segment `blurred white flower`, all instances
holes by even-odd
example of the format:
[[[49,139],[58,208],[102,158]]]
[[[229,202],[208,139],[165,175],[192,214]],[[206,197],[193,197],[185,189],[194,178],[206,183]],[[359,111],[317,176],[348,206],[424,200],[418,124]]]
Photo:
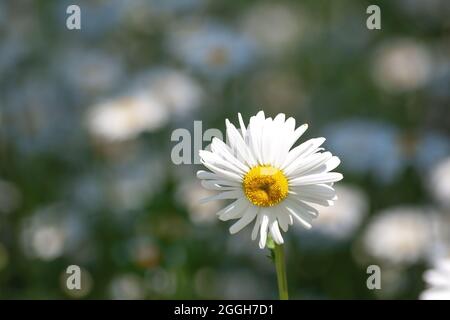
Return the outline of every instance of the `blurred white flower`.
[[[334,206],[326,207],[322,208],[318,217],[315,222],[315,226],[309,233],[302,233],[306,238],[310,233],[334,239],[333,241],[348,239],[357,229],[361,224],[367,213],[368,207],[368,197],[363,191],[357,187],[343,184],[335,185],[336,194],[339,200]]]
[[[137,300],[144,299],[145,295],[145,291],[142,279],[134,274],[123,274],[116,277],[111,281],[110,288],[110,294],[112,299],[121,300]]]
[[[416,207],[401,206],[385,210],[376,214],[367,228],[363,236],[363,244],[369,255],[382,261],[393,264],[408,264],[417,262],[426,256],[431,240],[431,228],[426,211]]]
[[[63,254],[76,248],[83,238],[85,234],[82,227],[82,223],[79,219],[79,214],[72,212],[62,204],[55,204],[50,206],[39,209],[30,217],[24,220],[21,236],[22,243],[25,253],[30,257],[35,257],[43,260],[50,261],[57,258]]]
[[[431,171],[429,175],[428,182],[428,187],[432,195],[438,202],[438,203],[446,208],[450,208],[450,156],[442,161],[435,167]]]
[[[87,123],[89,131],[96,137],[108,141],[127,140],[135,138],[141,133],[147,131],[153,131],[162,127],[168,122],[169,116],[168,110],[163,106],[159,100],[149,94],[137,92],[104,101],[91,107],[88,111],[87,116]]]
[[[243,71],[251,64],[254,59],[254,47],[251,41],[245,36],[217,23],[208,22],[206,23],[182,23],[176,26],[171,32],[169,36],[168,49],[173,55],[194,69],[212,78],[222,79],[239,73]]]
[[[327,142],[331,151],[332,151],[342,159],[342,166],[349,172],[360,174],[371,173],[375,179],[382,183],[387,183],[391,182],[396,178],[403,168],[405,159],[398,142],[399,138],[398,130],[394,127],[386,123],[363,119],[352,119],[339,122],[331,125],[325,128],[325,134],[328,138]]]
[[[183,117],[190,114],[201,105],[204,94],[202,87],[195,80],[187,74],[175,69],[165,68],[158,68],[136,78],[135,86],[136,90],[141,90],[150,93],[151,96],[156,98],[164,107],[170,111],[172,116],[179,117]]]
[[[420,296],[420,300],[450,300],[450,258],[447,257],[446,259],[443,259],[436,264],[435,268],[428,270],[424,273],[424,280],[427,284],[428,288],[423,291]]]
[[[305,20],[305,16],[303,12],[298,10],[298,8],[276,3],[263,3],[250,8],[243,18],[242,24],[244,32],[249,38],[254,39],[260,49],[269,54],[278,54],[284,52],[285,50],[298,47],[299,41],[306,25]]]
[[[383,89],[389,92],[398,92],[417,89],[427,83],[431,74],[432,66],[432,57],[427,47],[412,39],[402,39],[392,40],[383,44],[375,53],[372,68],[372,75],[375,83]]]

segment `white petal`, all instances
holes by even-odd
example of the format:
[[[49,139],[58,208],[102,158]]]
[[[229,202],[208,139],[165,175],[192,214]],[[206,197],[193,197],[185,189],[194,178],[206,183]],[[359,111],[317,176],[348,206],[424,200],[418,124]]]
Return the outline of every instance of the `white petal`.
[[[273,122],[271,118],[266,118],[263,125],[262,132],[262,137],[261,142],[262,140],[261,149],[261,155],[263,164],[272,163],[273,163],[275,153],[275,149],[276,145],[274,144],[272,140],[274,137],[275,132],[272,128]]]
[[[265,119],[265,115],[264,111],[260,110],[256,115],[256,118],[260,120],[264,120]]]
[[[246,173],[250,168],[246,163],[242,162],[236,158],[229,146],[224,143],[224,142],[217,138],[213,138],[213,140],[211,144],[211,151],[219,155],[224,161],[228,161],[232,163],[235,167],[239,168],[243,173]]]
[[[280,127],[284,125],[285,121],[285,115],[284,113],[280,113],[274,118],[274,122],[279,126],[280,126]]]
[[[277,218],[278,218],[279,225],[281,229],[285,232],[287,232],[288,231],[289,223],[290,222],[288,213],[284,211],[283,211],[279,213]]]
[[[289,196],[288,199],[293,202],[293,203],[307,212],[308,214],[313,216],[316,217],[319,215],[319,211],[315,208],[302,201],[297,197],[293,196]]]
[[[288,210],[290,210],[293,217],[297,219],[306,229],[310,229],[312,226],[310,222],[309,222],[303,217],[299,215],[295,212],[290,209]]]
[[[238,117],[241,130],[241,133],[244,138],[246,135],[246,129],[241,113],[238,113]]]
[[[240,198],[244,196],[242,191],[240,190],[235,190],[233,191],[228,191],[222,192],[216,195],[211,196],[200,200],[200,203],[205,203],[210,201],[228,199],[236,199]]]
[[[285,174],[290,178],[295,178],[309,173],[309,171],[313,170],[321,166],[325,163],[332,158],[332,154],[329,152],[325,152],[323,153],[317,153],[310,156],[306,158],[302,158],[302,161],[296,161],[289,166],[289,167],[284,170]]]
[[[262,250],[264,248],[266,244],[267,234],[268,228],[269,218],[266,213],[265,215],[263,212],[261,212],[262,218],[260,229],[260,237],[259,246]]]
[[[201,160],[202,164],[219,176],[220,178],[233,181],[236,182],[242,182],[242,176],[232,172],[223,169],[207,162],[202,159]]]
[[[292,135],[295,130],[295,126],[296,122],[294,118],[290,117],[286,120],[285,124],[285,128],[287,133]],[[306,125],[307,127],[307,124]]]
[[[261,143],[262,131],[264,119],[263,113],[259,112],[256,116],[251,117],[250,120],[249,125],[247,129],[247,133],[249,138],[249,147],[254,157],[258,164],[263,164],[261,156]]]
[[[256,160],[253,156],[244,140],[243,136],[239,132],[235,127],[227,118],[226,120],[226,132],[228,139],[232,152],[236,154],[238,160],[245,162],[251,167],[256,164]]]
[[[209,186],[215,187],[213,186],[217,185],[223,187],[231,187],[240,188],[242,187],[242,183],[238,183],[230,181],[224,180],[201,180],[202,184],[205,188],[209,188]]]
[[[214,173],[202,170],[198,170],[200,171],[197,171],[197,178],[202,179],[213,179],[220,180],[221,178],[220,176]]]
[[[223,186],[215,182],[218,180],[203,180],[202,179],[201,184],[205,189],[217,191],[229,191],[237,189],[241,187],[233,186]]]
[[[236,222],[236,223],[231,226],[229,230],[231,234],[235,234],[241,230],[246,226],[253,221],[257,214],[259,209],[258,207],[250,205],[246,212],[244,213],[243,217]]]
[[[312,224],[312,220],[314,217],[308,212],[291,201],[287,200],[285,200],[285,207],[292,216],[298,220],[302,225],[308,229],[311,228]]]
[[[261,222],[262,218],[262,215],[259,213],[257,216],[257,218],[252,231],[251,235],[251,239],[254,240],[257,238],[260,227]]]
[[[310,221],[302,215],[298,213],[291,207],[287,205],[286,206],[286,210],[303,225],[305,228],[310,229],[312,226]]]
[[[337,156],[333,156],[326,164],[326,169],[324,170],[328,172],[333,170],[337,167],[338,167],[341,162],[339,158]]]
[[[280,114],[283,116],[279,117],[277,116],[274,121],[274,128],[276,131],[274,138],[274,142],[273,142],[276,146],[276,152],[273,164],[276,168],[280,168],[286,159],[290,149],[292,145],[289,140],[285,138],[294,135],[295,125],[295,121],[291,117],[285,122],[283,122],[285,117],[284,114]]]
[[[342,179],[343,177],[344,176],[340,173],[333,172],[329,172],[329,173],[318,174],[308,175],[293,179],[289,181],[289,185],[294,186],[298,186],[316,184],[320,184],[332,182],[336,182]]]
[[[310,139],[313,140],[312,143],[307,150],[305,150],[303,154],[300,156],[305,157],[306,157],[312,154],[323,150],[323,148],[318,148],[327,140],[323,137],[319,137],[319,138]]]
[[[217,216],[218,214],[220,220],[225,221],[232,219],[242,218],[244,212],[246,211],[249,206],[250,205],[246,199],[242,198],[240,198],[218,212],[217,211]]]
[[[226,159],[226,160],[219,156],[215,153],[209,151],[201,150],[200,150],[199,154],[202,161],[203,161],[211,165],[213,165],[224,170],[232,172],[238,175],[242,175],[246,173],[248,169],[242,169],[237,166],[231,161],[231,157]]]
[[[325,140],[325,138],[314,138],[316,139],[311,139],[304,142],[298,146],[291,150],[289,152],[281,168],[284,169],[288,168],[292,164],[294,163],[294,166],[298,166],[295,163],[302,160],[307,156],[317,151],[320,146]]]
[[[325,164],[323,164],[320,166],[309,171],[308,170],[308,174],[315,174],[329,172],[333,170],[340,164],[340,160],[338,157],[334,156],[332,158],[328,160]]]
[[[308,185],[291,187],[290,190],[291,192],[296,194],[297,195],[304,195],[323,198],[324,199],[332,200],[336,195],[336,191],[331,187],[325,184],[314,184],[312,185]]]
[[[279,229],[277,220],[274,220],[271,224],[270,226],[270,230],[273,240],[278,244],[283,244],[284,241]]]
[[[307,124],[303,124],[295,130],[293,134],[290,138],[289,144],[289,148],[291,148],[304,133],[308,128],[308,126]]]
[[[333,200],[327,200],[320,197],[307,196],[303,195],[297,195],[298,199],[305,202],[317,204],[326,207],[331,206],[334,204]]]

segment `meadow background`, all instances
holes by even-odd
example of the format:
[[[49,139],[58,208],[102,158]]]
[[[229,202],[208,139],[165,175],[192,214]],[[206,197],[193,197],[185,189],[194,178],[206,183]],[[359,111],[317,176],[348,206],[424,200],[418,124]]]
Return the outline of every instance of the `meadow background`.
[[[285,235],[289,291],[292,299],[417,299],[425,286],[422,272],[450,253],[450,4],[446,0],[342,1],[229,1],[225,0],[41,1],[0,1],[0,299],[41,299],[273,299],[277,298],[276,277],[267,253],[250,240],[249,229],[232,237],[228,232],[229,223],[220,222],[214,214],[223,204],[200,205],[197,201],[208,194],[194,178],[201,165],[173,165],[171,133],[180,127],[193,131],[193,120],[202,120],[204,129],[217,128],[224,132],[225,117],[236,123],[238,111],[247,119],[261,109],[270,117],[282,112],[311,127],[304,137],[327,136],[325,147],[341,158],[344,180],[336,186],[340,198],[335,207],[325,209],[309,232],[297,224]],[[73,263],[82,267],[82,291],[68,291],[65,286],[65,268]],[[382,30],[366,29],[366,7],[373,3],[381,7]],[[382,290],[368,290],[366,267],[375,263],[382,269]],[[82,29],[69,31],[66,26],[68,4],[80,5]]]

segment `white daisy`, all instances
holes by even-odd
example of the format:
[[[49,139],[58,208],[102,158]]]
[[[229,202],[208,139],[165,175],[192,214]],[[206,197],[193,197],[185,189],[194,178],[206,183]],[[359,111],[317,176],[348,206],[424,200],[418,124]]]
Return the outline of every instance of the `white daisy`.
[[[434,269],[428,270],[424,273],[424,279],[428,286],[426,290],[421,293],[420,298],[422,300],[450,300],[450,258],[446,258],[439,261]]]
[[[248,127],[245,126],[242,118],[239,113],[240,132],[226,119],[227,142],[214,138],[211,144],[211,151],[201,150],[200,157],[203,164],[213,172],[198,171],[197,175],[206,189],[221,191],[217,195],[203,199],[204,202],[223,199],[234,199],[232,203],[217,213],[220,220],[240,219],[230,227],[230,234],[235,234],[256,219],[251,237],[254,241],[260,233],[259,248],[265,248],[268,233],[277,244],[283,244],[280,227],[285,233],[296,218],[306,229],[311,227],[312,219],[318,216],[318,211],[307,203],[329,206],[337,199],[332,184],[342,179],[342,174],[330,171],[336,168],[340,162],[338,158],[320,148],[326,138],[311,139],[293,148],[294,144],[307,129],[306,123],[295,129],[295,120],[291,118],[285,119],[285,114],[278,114],[274,119],[266,117],[261,110],[257,115],[251,117]]]
[[[268,3],[264,3],[252,7],[244,16],[242,22],[243,31],[249,38],[254,39],[258,48],[267,55],[274,56],[299,47],[298,45],[304,35],[307,24],[306,21],[309,18],[303,9],[297,6],[293,7],[282,4]]]
[[[430,249],[431,229],[429,221],[431,214],[428,209],[410,206],[400,206],[392,208],[386,209],[376,214],[368,226],[363,236],[363,245],[366,251],[370,256],[383,262],[393,265],[404,265],[413,264],[419,261],[425,257]]]
[[[374,82],[381,88],[389,92],[401,92],[418,89],[425,85],[430,78],[432,70],[432,58],[431,54],[426,46],[412,39],[401,38],[388,41],[381,46],[375,53],[371,72]]]
[[[169,112],[161,102],[156,97],[149,93],[140,91],[129,93],[102,101],[89,108],[86,118],[87,126],[90,133],[96,138],[102,141],[108,142],[132,140],[138,137],[142,132],[151,132],[157,130],[166,125],[169,120]]]

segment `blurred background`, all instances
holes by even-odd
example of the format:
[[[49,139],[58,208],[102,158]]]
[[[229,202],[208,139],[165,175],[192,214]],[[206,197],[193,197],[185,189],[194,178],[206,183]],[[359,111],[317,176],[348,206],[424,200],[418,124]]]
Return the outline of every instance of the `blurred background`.
[[[271,117],[281,112],[311,126],[305,137],[326,136],[325,147],[340,157],[344,180],[336,185],[339,199],[334,207],[324,209],[310,231],[296,225],[285,235],[290,296],[294,299],[417,299],[428,286],[422,274],[450,255],[450,1],[443,0],[347,1],[230,1],[222,0],[0,1],[0,299],[96,299],[277,299],[276,276],[267,252],[251,241],[249,229],[231,237],[228,232],[229,223],[219,222],[214,213],[225,204],[198,205],[198,200],[208,194],[194,178],[201,165],[173,165],[170,155],[175,144],[170,137],[176,128],[185,128],[193,134],[193,120],[203,120],[203,130],[216,127],[224,132],[225,117],[236,123],[240,111],[246,120],[261,109]],[[82,290],[66,290],[65,271],[71,263],[82,267]],[[381,291],[366,289],[367,269],[372,263],[382,267]],[[381,30],[366,29],[366,8],[372,3],[381,6]],[[81,7],[81,30],[66,29],[66,8],[73,3]]]

